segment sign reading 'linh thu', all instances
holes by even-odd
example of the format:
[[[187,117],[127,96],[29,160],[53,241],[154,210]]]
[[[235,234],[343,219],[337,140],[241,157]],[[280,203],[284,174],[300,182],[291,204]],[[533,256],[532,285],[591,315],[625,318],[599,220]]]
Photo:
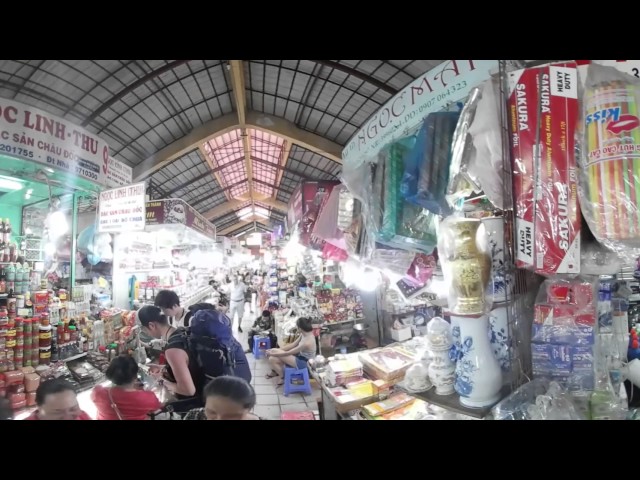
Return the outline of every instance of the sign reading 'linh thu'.
[[[91,181],[105,186],[109,160],[109,147],[103,139],[59,117],[12,100],[0,99],[0,153],[43,164],[53,169],[62,171]]]

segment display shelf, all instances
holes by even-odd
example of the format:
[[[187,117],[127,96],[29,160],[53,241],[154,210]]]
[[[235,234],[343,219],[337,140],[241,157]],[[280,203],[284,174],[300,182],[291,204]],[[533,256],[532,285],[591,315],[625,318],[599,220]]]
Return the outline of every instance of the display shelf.
[[[82,358],[86,356],[87,356],[88,352],[82,352],[82,353],[69,357],[68,358],[59,360],[60,361],[65,363]]]
[[[500,395],[500,399],[490,406],[481,408],[473,408],[464,406],[460,401],[460,396],[456,393],[449,395],[437,395],[434,387],[424,392],[417,393],[408,391],[397,384],[395,388],[403,391],[410,395],[429,403],[446,409],[455,413],[466,415],[478,419],[484,419],[489,416],[492,408],[501,400],[505,398],[510,394],[511,390],[508,386],[503,386]]]

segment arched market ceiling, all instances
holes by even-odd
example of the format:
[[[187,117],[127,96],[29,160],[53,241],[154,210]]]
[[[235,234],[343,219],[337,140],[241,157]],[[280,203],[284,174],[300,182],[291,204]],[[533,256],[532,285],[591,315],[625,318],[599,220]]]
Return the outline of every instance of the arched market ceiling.
[[[135,180],[149,180],[153,198],[179,197],[183,199],[216,224],[219,234],[236,235],[255,229],[267,231],[273,224],[284,220],[287,202],[295,187],[303,180],[337,179],[341,169],[341,150],[350,138],[376,110],[407,84],[443,61],[434,60],[0,60],[0,95],[47,111],[80,125],[107,141],[114,157],[132,166]]]

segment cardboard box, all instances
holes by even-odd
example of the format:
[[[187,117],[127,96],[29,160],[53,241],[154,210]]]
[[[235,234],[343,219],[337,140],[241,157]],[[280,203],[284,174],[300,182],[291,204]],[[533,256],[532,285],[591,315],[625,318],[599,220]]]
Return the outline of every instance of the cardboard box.
[[[412,331],[411,326],[406,326],[400,329],[391,329],[391,336],[393,340],[398,341],[404,341],[408,340],[412,338]]]

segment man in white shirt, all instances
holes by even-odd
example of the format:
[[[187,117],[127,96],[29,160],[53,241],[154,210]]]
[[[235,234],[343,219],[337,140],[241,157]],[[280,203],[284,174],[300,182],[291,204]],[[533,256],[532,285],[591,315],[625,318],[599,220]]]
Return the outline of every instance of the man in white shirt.
[[[241,326],[244,313],[245,295],[247,287],[246,286],[239,276],[235,276],[234,279],[230,285],[229,294],[230,305],[229,312],[229,317],[232,327],[235,319],[235,314],[238,313],[238,331],[242,332]]]

